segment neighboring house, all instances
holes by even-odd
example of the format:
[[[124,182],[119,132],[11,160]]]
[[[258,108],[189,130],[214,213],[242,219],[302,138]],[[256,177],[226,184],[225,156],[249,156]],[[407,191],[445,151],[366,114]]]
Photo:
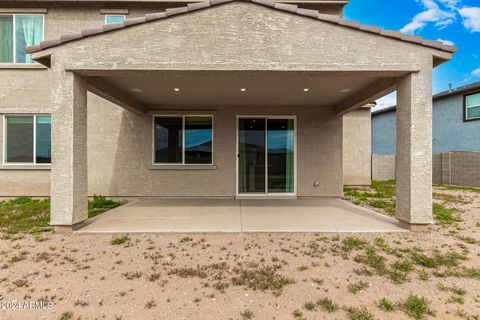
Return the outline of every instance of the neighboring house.
[[[361,107],[396,89],[401,97],[400,136],[404,143],[398,155],[402,177],[397,180],[397,218],[410,228],[431,223],[431,138],[431,76],[433,68],[451,59],[456,48],[439,42],[342,19],[344,1],[318,0],[294,5],[266,0],[229,2],[220,0],[200,1],[182,4],[158,1],[95,1],[8,1],[0,6],[0,112],[4,114],[0,196],[51,196],[51,222],[59,230],[71,230],[87,219],[87,195],[96,194],[118,197],[198,197],[222,199],[240,197],[280,198],[342,197],[344,168],[351,168],[356,155],[364,159],[370,143],[360,144],[353,139],[357,120],[369,114]]]
[[[480,152],[480,82],[471,84],[454,89],[442,92],[433,96],[433,135],[432,140],[434,154],[455,151],[475,151]],[[394,155],[396,152],[396,106],[372,112],[372,153],[380,155]]]

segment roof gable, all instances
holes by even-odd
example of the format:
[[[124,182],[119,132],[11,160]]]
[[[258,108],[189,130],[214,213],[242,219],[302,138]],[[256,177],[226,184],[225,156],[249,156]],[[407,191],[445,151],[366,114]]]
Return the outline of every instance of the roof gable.
[[[272,0],[245,0],[244,2],[249,2],[312,19],[314,19],[361,32],[366,32],[380,36],[435,49],[451,53],[457,52],[457,47],[446,45],[439,41],[424,40],[420,37],[411,35],[405,35],[398,31],[380,29],[380,27],[360,24],[358,21],[347,20],[331,15],[322,14],[315,10],[299,8],[295,5],[280,3],[276,3]],[[56,39],[47,40],[43,41],[39,44],[27,47],[27,53],[33,53],[74,41],[80,40],[86,38],[96,35],[107,33],[114,30],[119,30],[154,21],[211,7],[219,4],[239,1],[237,0],[212,0],[204,2],[191,3],[186,6],[173,8],[169,8],[164,12],[147,14],[143,17],[128,19],[120,23],[105,25],[101,27],[82,30],[81,32],[65,34]]]

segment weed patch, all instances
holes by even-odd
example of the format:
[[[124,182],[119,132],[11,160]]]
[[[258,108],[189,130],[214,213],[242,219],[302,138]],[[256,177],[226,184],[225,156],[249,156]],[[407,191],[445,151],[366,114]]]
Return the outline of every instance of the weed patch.
[[[253,319],[253,312],[247,309],[247,310],[242,311],[240,314],[241,315],[243,320],[246,320]]]
[[[468,258],[463,254],[454,252],[450,252],[445,254],[441,254],[440,252],[434,252],[433,256],[429,256],[423,253],[414,251],[411,255],[411,258],[414,263],[428,268],[436,268],[440,266],[453,267],[459,265],[460,261],[466,260]]]
[[[380,309],[384,311],[390,312],[395,310],[395,304],[386,298],[381,298],[383,299],[379,300],[377,304]]]
[[[111,239],[110,244],[113,245],[120,245],[125,243],[131,239],[127,236],[125,235],[123,236],[115,236],[115,237]]]
[[[49,231],[53,229],[49,226],[50,212],[50,199],[39,200],[35,200],[29,197],[19,197],[14,199],[0,202],[0,230],[8,234],[27,233],[34,234]]]
[[[374,320],[374,316],[364,307],[360,308],[351,307],[347,309],[347,312],[351,320]]]
[[[352,284],[349,285],[348,288],[351,293],[355,294],[367,288],[368,287],[368,283],[364,281],[359,281],[359,282]]]
[[[277,269],[271,266],[265,266],[260,268],[250,269],[239,269],[234,271],[239,275],[232,278],[232,284],[237,285],[245,286],[254,290],[258,290],[262,291],[271,290],[273,294],[277,296],[281,294],[283,289],[286,285],[293,284],[294,280],[291,278],[278,274]]]
[[[422,319],[426,315],[434,315],[434,313],[429,309],[428,304],[428,300],[422,297],[415,295],[410,295],[407,299],[400,304],[401,309],[408,315],[416,319]]]
[[[451,224],[456,222],[460,222],[463,220],[458,217],[454,215],[454,209],[447,208],[442,205],[433,203],[433,214],[435,218],[438,223],[446,225]]]
[[[327,298],[322,298],[317,301],[316,304],[325,311],[329,312],[330,313],[337,311],[339,309],[339,305],[333,302],[331,299]]]
[[[114,201],[115,200],[107,199],[106,197],[98,195],[93,195],[93,199],[89,200],[88,205],[88,217],[91,218],[101,214],[111,209],[118,207],[122,205],[122,203]]]

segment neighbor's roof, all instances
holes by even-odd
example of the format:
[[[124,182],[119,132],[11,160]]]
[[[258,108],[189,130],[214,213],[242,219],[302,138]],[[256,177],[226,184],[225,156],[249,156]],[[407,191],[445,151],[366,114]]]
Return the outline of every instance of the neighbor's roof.
[[[433,100],[435,100],[455,95],[472,92],[478,90],[480,90],[480,82],[476,82],[471,84],[470,84],[456,88],[451,90],[447,90],[433,95]],[[392,106],[378,110],[372,112],[372,116],[381,114],[391,112],[396,110],[396,106]]]
[[[456,88],[451,90],[447,90],[439,93],[433,96],[433,99],[437,99],[450,96],[452,95],[461,94],[472,91],[479,90],[480,90],[480,81],[478,82],[472,83],[467,85]]]
[[[300,8],[296,5],[275,2],[274,0],[242,0],[246,2],[250,2],[299,15],[315,19],[348,28],[362,31],[406,42],[433,48],[452,53],[458,51],[455,46],[446,45],[440,41],[426,40],[418,36],[402,34],[400,31],[386,30],[376,26],[366,25],[361,24],[357,21],[343,19],[337,16],[320,13],[316,10]],[[135,25],[142,24],[176,15],[207,8],[218,4],[236,1],[234,0],[210,0],[203,2],[191,3],[186,6],[169,8],[164,12],[146,14],[144,17],[128,19],[120,23],[104,25],[102,27],[86,29],[80,32],[65,34],[56,39],[43,41],[39,44],[27,47],[27,52],[32,53],[58,46],[62,44],[115,30],[126,28]]]

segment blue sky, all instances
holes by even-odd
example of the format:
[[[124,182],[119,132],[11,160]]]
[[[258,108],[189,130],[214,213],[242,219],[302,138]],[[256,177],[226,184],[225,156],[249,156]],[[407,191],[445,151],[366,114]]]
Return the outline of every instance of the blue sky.
[[[427,39],[451,42],[458,47],[459,52],[455,54],[453,60],[438,67],[434,70],[433,87],[433,93],[447,90],[450,82],[455,88],[474,82],[480,81],[480,0],[399,0],[395,1],[387,0],[350,0],[350,4],[346,6],[345,15],[347,19],[358,20],[362,23],[376,25],[388,29],[399,30],[405,33],[418,35]],[[391,95],[379,100],[379,108],[395,104],[395,96]]]

